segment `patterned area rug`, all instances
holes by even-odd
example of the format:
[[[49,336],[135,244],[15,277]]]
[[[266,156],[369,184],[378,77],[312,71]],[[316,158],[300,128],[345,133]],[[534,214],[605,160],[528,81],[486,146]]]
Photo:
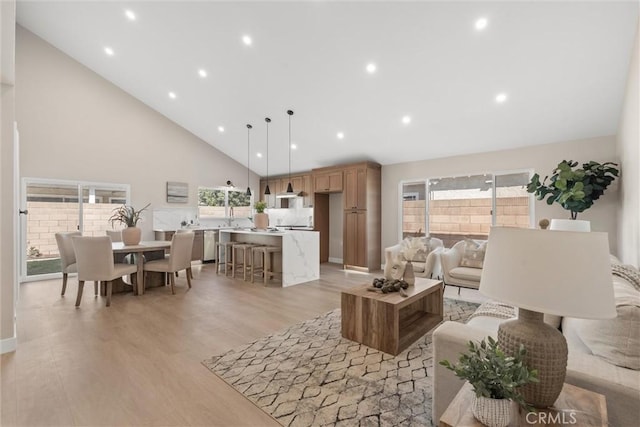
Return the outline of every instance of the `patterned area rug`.
[[[340,309],[336,309],[321,316],[295,325],[282,332],[264,338],[204,361],[204,365],[284,426],[430,426],[433,363],[430,332],[400,354],[395,357],[341,337]],[[444,298],[445,319],[464,322],[479,305]]]

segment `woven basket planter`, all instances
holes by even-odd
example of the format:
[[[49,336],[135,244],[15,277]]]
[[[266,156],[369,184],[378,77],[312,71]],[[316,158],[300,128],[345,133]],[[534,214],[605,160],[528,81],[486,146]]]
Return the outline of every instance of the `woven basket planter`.
[[[475,397],[472,406],[472,413],[476,419],[488,427],[506,427],[510,421],[510,415],[511,401],[507,399],[494,399],[483,397]]]

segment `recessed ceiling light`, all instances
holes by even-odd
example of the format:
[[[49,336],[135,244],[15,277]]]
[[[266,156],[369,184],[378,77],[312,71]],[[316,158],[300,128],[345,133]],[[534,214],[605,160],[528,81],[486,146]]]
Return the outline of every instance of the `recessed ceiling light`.
[[[401,118],[403,124],[409,124],[411,121],[411,117],[407,115],[406,115],[402,117],[402,120]]]
[[[177,95],[173,92],[169,92],[168,94],[169,98],[174,99],[176,99]]]
[[[199,69],[198,72],[199,76],[203,78],[207,77],[207,71],[203,69]]]
[[[483,30],[487,27],[488,23],[488,21],[487,19],[483,17],[476,20],[475,25],[476,30],[480,30],[479,31]]]
[[[127,9],[126,11],[125,9],[125,14],[127,18],[131,21],[135,21],[136,20],[136,16],[134,12],[131,10]]]
[[[343,132],[338,132],[336,136],[337,136],[338,139],[344,139],[345,136]]]
[[[252,45],[252,38],[248,35],[244,35],[242,38],[243,43],[248,46]]]
[[[222,133],[225,131],[225,128],[222,126],[218,126],[218,130],[221,134]]]
[[[104,51],[108,56],[113,56],[114,54],[114,50],[110,47],[106,47],[105,46]]]
[[[500,93],[496,95],[495,100],[498,103],[504,103],[507,99],[507,94],[505,93]]]
[[[297,145],[294,143],[291,144],[291,149],[295,150],[296,148],[297,150]]]
[[[256,156],[259,158],[262,158],[263,157],[262,153],[258,152],[257,154],[256,152]]]
[[[368,63],[366,67],[366,71],[370,74],[372,74],[376,72],[377,68],[376,64],[372,63]]]

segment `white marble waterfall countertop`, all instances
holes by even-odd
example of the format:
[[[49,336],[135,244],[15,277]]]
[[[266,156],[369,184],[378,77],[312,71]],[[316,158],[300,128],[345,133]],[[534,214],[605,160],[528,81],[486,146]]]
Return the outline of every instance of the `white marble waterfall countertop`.
[[[237,241],[277,246],[282,248],[281,256],[275,260],[274,271],[282,272],[282,286],[286,287],[319,279],[320,268],[319,255],[319,232],[302,230],[263,231],[220,229],[220,242]]]

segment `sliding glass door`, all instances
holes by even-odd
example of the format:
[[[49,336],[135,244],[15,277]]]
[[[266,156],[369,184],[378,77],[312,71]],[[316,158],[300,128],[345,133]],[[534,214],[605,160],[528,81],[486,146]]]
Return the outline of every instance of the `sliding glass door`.
[[[449,247],[466,237],[476,239],[486,239],[492,222],[492,213],[493,187],[491,175],[484,174],[459,177],[452,177],[429,180],[429,235],[442,239],[445,247]]]
[[[103,235],[111,226],[108,220],[114,208],[129,201],[129,186],[120,184],[104,184],[85,182],[62,181],[28,178],[24,178],[22,184],[21,209],[27,211],[27,215],[21,215],[21,229],[22,239],[21,280],[38,280],[55,276],[61,272],[61,267],[58,249],[54,234],[60,232],[81,231],[84,235]]]
[[[424,235],[428,235],[442,239],[446,248],[465,238],[487,239],[491,225],[522,227],[533,227],[532,196],[525,191],[530,177],[529,170],[503,173],[492,173],[452,177],[432,178],[419,181],[409,181],[401,184],[401,237]]]

